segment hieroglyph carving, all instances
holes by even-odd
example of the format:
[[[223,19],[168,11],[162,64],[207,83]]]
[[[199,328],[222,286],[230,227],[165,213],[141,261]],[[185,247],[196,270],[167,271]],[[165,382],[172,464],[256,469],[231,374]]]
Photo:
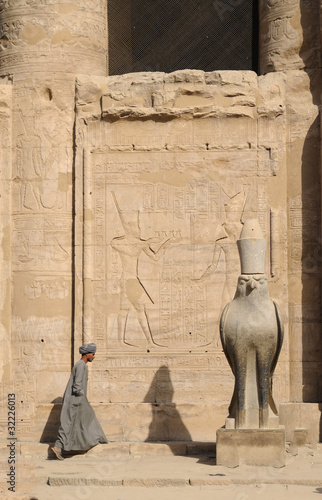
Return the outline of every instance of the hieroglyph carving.
[[[224,302],[233,297],[235,279],[239,273],[239,261],[235,243],[240,231],[245,211],[258,213],[265,233],[269,232],[269,215],[265,189],[258,177],[257,157],[248,151],[244,170],[241,166],[244,153],[240,152],[240,164],[234,164],[235,153],[204,152],[200,159],[192,152],[163,153],[125,152],[106,153],[99,151],[92,153],[86,177],[90,174],[91,206],[87,207],[94,216],[89,217],[84,227],[86,246],[85,258],[91,261],[91,265],[84,264],[92,275],[92,311],[96,311],[91,323],[98,341],[109,347],[141,347],[145,345],[165,347],[193,347],[211,345],[218,348],[218,336],[214,331]],[[215,167],[218,179],[223,179],[222,168],[225,169],[225,181],[213,181],[208,175]],[[210,294],[211,284],[216,284],[216,301]],[[199,162],[203,170],[203,176],[196,175]],[[269,167],[261,175],[270,175]]]
[[[318,24],[319,10],[319,2],[304,1],[298,0],[262,0],[260,3],[260,57],[261,73],[265,73],[269,71],[284,71],[292,69],[298,69],[306,67],[317,67],[319,59],[320,45],[320,36]]]

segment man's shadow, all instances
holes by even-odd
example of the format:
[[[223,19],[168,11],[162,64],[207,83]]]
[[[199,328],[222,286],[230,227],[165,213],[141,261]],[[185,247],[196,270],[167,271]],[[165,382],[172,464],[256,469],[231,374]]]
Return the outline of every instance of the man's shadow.
[[[51,449],[51,445],[55,443],[60,425],[60,417],[62,406],[62,397],[58,397],[51,401],[53,406],[48,417],[47,421],[40,438],[40,443],[45,443],[49,445],[47,451],[49,460],[56,460],[56,457]],[[85,455],[88,450],[74,450],[72,451],[64,451],[64,458],[70,458],[76,455]]]
[[[60,416],[62,404],[62,397],[56,397],[52,402],[54,405],[51,410],[44,428],[42,434],[40,438],[40,443],[49,443],[54,442],[57,438],[57,434],[60,424]]]
[[[168,367],[163,365],[156,372],[149,390],[144,399],[144,403],[151,403],[152,420],[149,426],[149,434],[145,442],[151,442],[192,441],[190,433],[184,424],[173,400],[174,390],[170,376],[170,371]]]

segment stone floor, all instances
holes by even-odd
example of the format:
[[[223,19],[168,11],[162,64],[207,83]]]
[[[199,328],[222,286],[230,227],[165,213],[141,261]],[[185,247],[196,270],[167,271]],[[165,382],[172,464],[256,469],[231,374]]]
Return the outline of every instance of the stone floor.
[[[190,445],[186,455],[172,455],[181,451],[184,444],[177,443],[172,445],[140,443],[100,445],[86,454],[67,456],[64,461],[58,461],[48,454],[48,445],[21,443],[17,449],[16,493],[9,492],[3,480],[0,495],[2,500],[17,498],[23,500],[104,500],[175,500],[191,499],[206,500],[237,500],[302,499],[318,499],[317,495],[322,493],[322,443],[313,448],[306,446],[297,450],[287,449],[286,466],[282,468],[241,466],[233,469],[216,466],[213,445]],[[5,447],[1,449],[2,463],[7,463]],[[7,472],[2,470],[1,474],[3,479]]]

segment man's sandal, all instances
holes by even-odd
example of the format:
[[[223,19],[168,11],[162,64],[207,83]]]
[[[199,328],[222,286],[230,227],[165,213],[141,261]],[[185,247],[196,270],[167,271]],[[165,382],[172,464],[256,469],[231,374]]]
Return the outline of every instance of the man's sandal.
[[[59,460],[64,460],[64,458],[58,448],[54,447],[51,447],[51,449]]]

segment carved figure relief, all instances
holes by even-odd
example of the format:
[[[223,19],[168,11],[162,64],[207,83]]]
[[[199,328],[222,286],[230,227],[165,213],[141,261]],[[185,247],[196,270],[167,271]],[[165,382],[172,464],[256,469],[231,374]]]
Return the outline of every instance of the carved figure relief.
[[[257,169],[247,171],[249,183],[243,182],[242,173],[237,178],[235,168],[233,173],[234,183],[214,183],[206,177],[189,177],[186,172],[193,172],[194,163],[188,161],[193,155],[189,152],[180,154],[180,169],[171,163],[173,155],[156,153],[156,163],[151,163],[154,155],[147,157],[142,153],[106,153],[98,152],[93,154],[92,180],[90,189],[93,193],[92,206],[94,217],[85,227],[87,241],[94,237],[92,255],[95,273],[93,293],[95,316],[94,328],[101,341],[105,330],[107,346],[116,348],[168,347],[196,348],[209,345],[218,350],[218,335],[214,335],[222,306],[228,300],[232,299],[236,280],[240,271],[236,241],[241,230],[246,204],[248,212],[256,209],[262,216],[265,228],[268,206],[257,179]],[[214,167],[210,159],[215,161],[216,153],[209,153],[209,169]],[[217,296],[215,301],[209,300],[215,283]],[[167,165],[168,183],[164,181],[163,164]],[[206,237],[202,232],[212,236],[209,242]],[[154,177],[156,182],[143,182]]]
[[[149,346],[158,345],[154,340],[151,331],[145,305],[146,301],[154,302],[142,283],[138,275],[138,258],[143,251],[151,260],[157,261],[163,256],[166,249],[170,242],[170,238],[163,241],[158,238],[141,239],[140,232],[138,213],[136,212],[130,214],[120,209],[114,192],[112,192],[113,199],[119,215],[125,234],[114,238],[111,243],[112,248],[116,250],[120,256],[122,267],[122,274],[120,280],[121,297],[120,298],[120,311],[118,315],[118,328],[119,342],[127,344],[125,337],[126,329],[126,324],[129,312],[131,308],[135,310],[138,320]],[[159,244],[158,250],[153,250],[151,244]]]
[[[69,167],[70,159],[69,148],[63,146],[67,143],[66,136],[63,138],[62,130],[58,122],[60,113],[58,113],[52,123],[46,124],[42,123],[38,116],[33,116],[26,118],[21,115],[20,123],[22,126],[22,131],[18,136],[16,140],[16,166],[18,175],[21,180],[20,189],[21,209],[28,211],[53,210],[59,210],[66,209],[66,186],[60,186],[60,179],[65,177]],[[42,111],[47,111],[45,106]]]

